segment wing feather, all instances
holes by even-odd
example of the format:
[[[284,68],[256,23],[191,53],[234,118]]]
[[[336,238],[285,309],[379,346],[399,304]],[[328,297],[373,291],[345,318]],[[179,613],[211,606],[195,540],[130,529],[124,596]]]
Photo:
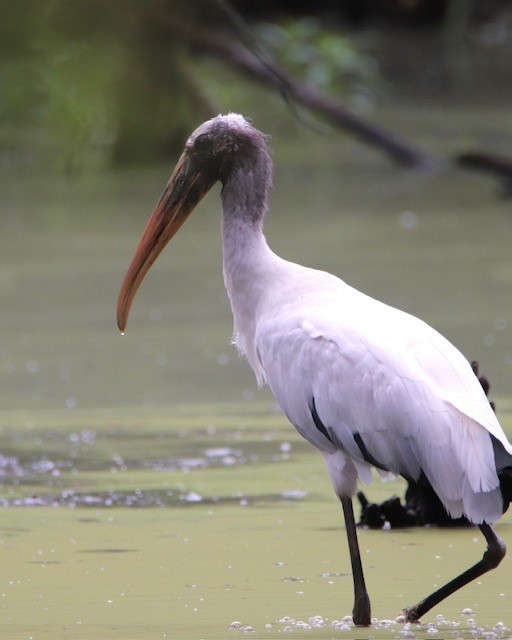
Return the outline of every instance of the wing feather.
[[[475,522],[495,520],[501,516],[502,504],[490,433],[501,442],[509,454],[512,450],[469,364],[459,351],[433,329],[418,319],[367,297],[344,285],[334,304],[331,296],[315,296],[314,303],[306,297],[290,304],[285,313],[263,315],[257,327],[256,340],[258,355],[269,385],[288,417],[302,435],[329,456],[342,455],[353,460],[355,472],[367,478],[369,456],[386,469],[416,480],[423,471],[444,504],[455,517],[464,513]],[[317,428],[310,411],[312,397],[319,417],[330,437]]]

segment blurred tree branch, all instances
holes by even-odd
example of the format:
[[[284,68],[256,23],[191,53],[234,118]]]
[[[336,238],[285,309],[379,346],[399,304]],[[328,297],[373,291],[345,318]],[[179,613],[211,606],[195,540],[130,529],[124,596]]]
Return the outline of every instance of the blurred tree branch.
[[[468,151],[457,156],[456,160],[460,167],[484,172],[494,176],[502,182],[503,187],[501,191],[502,196],[507,198],[512,197],[512,157],[508,157],[496,154],[485,153],[478,151]]]
[[[367,143],[376,147],[385,152],[401,164],[418,168],[434,170],[440,166],[440,159],[433,154],[417,147],[390,131],[354,113],[339,101],[317,90],[310,85],[296,80],[286,71],[268,57],[256,54],[243,47],[231,44],[226,38],[219,38],[211,32],[194,24],[178,20],[166,23],[174,37],[185,39],[200,49],[228,62],[251,78],[272,87],[281,93],[288,102],[294,100],[320,114],[336,126],[344,129]]]

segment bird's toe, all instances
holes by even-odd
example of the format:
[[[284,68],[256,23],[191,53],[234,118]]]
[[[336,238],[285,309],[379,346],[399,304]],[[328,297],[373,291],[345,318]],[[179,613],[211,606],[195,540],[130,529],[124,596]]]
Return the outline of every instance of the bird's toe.
[[[408,623],[420,623],[420,618],[418,614],[416,606],[412,606],[403,609],[402,611],[396,619],[397,622]]]

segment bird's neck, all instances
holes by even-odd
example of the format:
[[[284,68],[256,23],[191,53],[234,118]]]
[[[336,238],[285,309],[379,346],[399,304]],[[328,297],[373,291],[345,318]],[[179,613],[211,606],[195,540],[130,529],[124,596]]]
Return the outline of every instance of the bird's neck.
[[[259,378],[260,375],[254,347],[255,321],[273,275],[275,267],[280,260],[270,249],[263,233],[263,223],[267,208],[267,194],[270,184],[270,158],[267,165],[244,168],[243,166],[225,182],[222,192],[222,211],[223,268],[225,285],[230,300],[234,318],[235,332],[234,341],[241,352],[246,356]]]
[[[271,184],[272,165],[268,153],[260,153],[244,163],[240,163],[224,182],[221,195],[223,216],[222,220],[223,260],[225,284],[231,300],[242,294],[256,295],[254,288],[258,289],[258,282],[261,278],[268,262],[274,255],[269,248],[263,234],[263,224],[268,206],[268,194]]]
[[[231,301],[250,297],[255,303],[263,281],[267,279],[269,270],[273,261],[278,258],[270,249],[263,234],[262,221],[253,223],[249,220],[233,215],[231,211],[224,209],[222,223],[223,269],[225,286]]]

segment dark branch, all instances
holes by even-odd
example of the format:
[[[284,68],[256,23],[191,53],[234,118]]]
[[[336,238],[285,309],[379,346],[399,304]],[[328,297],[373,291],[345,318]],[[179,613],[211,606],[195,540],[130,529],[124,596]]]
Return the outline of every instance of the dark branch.
[[[193,45],[230,63],[254,79],[278,90],[286,99],[290,97],[310,109],[322,115],[333,124],[347,130],[365,142],[381,149],[401,164],[429,170],[439,169],[441,162],[438,157],[411,144],[392,132],[354,113],[339,101],[316,90],[308,84],[299,82],[267,56],[256,55],[244,48],[220,39],[208,31],[187,23],[175,21],[167,26],[172,29],[174,35],[185,39]]]
[[[468,152],[460,154],[457,158],[457,163],[463,168],[481,171],[492,175],[503,181],[504,190],[503,191],[503,196],[512,197],[512,158],[498,155],[480,152]]]

